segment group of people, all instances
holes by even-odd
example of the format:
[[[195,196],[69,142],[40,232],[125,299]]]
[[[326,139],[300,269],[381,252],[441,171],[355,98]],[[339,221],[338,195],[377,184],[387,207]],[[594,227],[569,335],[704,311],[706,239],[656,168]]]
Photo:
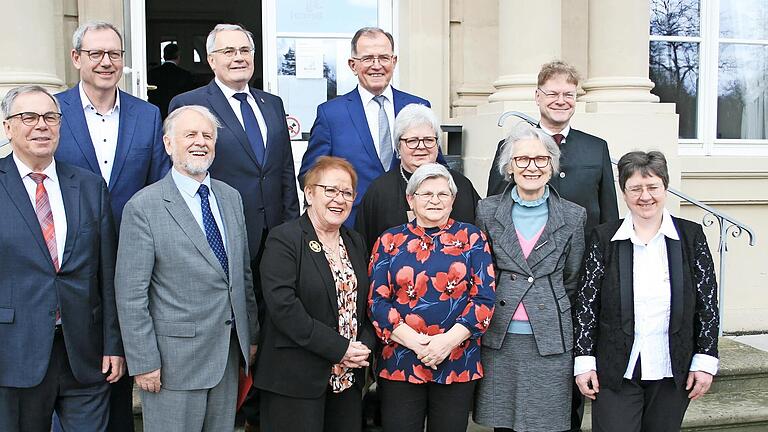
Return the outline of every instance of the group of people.
[[[498,146],[484,200],[468,178],[444,165],[439,121],[426,100],[392,88],[391,79],[397,62],[392,35],[378,28],[361,28],[352,39],[349,66],[358,78],[358,88],[320,105],[298,176],[306,206],[301,216],[283,104],[279,97],[248,86],[253,73],[254,36],[240,25],[218,24],[207,37],[208,63],[216,76],[208,85],[173,97],[164,123],[157,108],[118,89],[124,51],[120,32],[108,22],[90,22],[78,27],[73,37],[72,62],[81,74],[78,85],[54,96],[38,85],[10,89],[0,106],[13,153],[0,161],[0,240],[0,341],[0,431],[49,431],[54,413],[55,427],[65,431],[134,431],[130,392],[134,381],[140,392],[144,431],[232,431],[242,376],[252,379],[254,389],[243,408],[249,424],[265,431],[361,431],[364,395],[375,379],[384,431],[464,432],[470,418],[497,431],[579,431],[583,397],[592,399],[593,431],[678,431],[689,401],[706,393],[716,372],[718,323],[715,273],[702,227],[670,215],[664,207],[670,177],[661,152],[630,152],[618,161],[618,183],[629,213],[620,220],[607,142],[570,127],[579,79],[573,67],[556,60],[541,67],[535,96],[541,115],[539,127],[518,124]]]

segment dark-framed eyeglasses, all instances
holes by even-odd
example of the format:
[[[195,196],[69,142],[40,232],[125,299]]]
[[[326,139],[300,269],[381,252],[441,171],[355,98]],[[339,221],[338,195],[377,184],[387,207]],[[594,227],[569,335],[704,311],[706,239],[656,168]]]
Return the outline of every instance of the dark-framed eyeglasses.
[[[395,56],[391,55],[368,55],[360,57],[352,57],[352,59],[361,62],[364,66],[369,66],[373,65],[375,61],[378,61],[381,66],[386,66],[392,63]]]
[[[124,54],[125,50],[108,50],[110,51],[102,50],[89,50],[81,49],[80,52],[82,53],[86,53],[87,57],[93,62],[99,62],[103,59],[106,54],[111,61],[122,61]]]
[[[53,126],[60,124],[62,115],[62,113],[56,112],[48,112],[41,114],[34,112],[21,112],[16,114],[5,117],[7,121],[15,117],[19,117],[21,121],[25,125],[30,126],[34,126],[38,124],[40,118],[42,117],[46,125]]]
[[[516,166],[521,169],[525,169],[529,167],[532,161],[537,168],[545,168],[550,164],[551,160],[551,156],[537,156],[533,157],[525,156],[519,156],[517,157],[513,157]]]
[[[431,202],[435,197],[442,202],[446,202],[450,200],[453,196],[451,193],[442,191],[443,192],[415,192],[412,194],[423,202]]]
[[[641,185],[630,187],[625,189],[626,196],[633,198],[638,198],[646,191],[653,197],[657,197],[662,195],[667,191],[662,184],[652,184],[650,185]]]
[[[398,141],[404,142],[408,149],[417,149],[420,144],[423,143],[423,145],[426,149],[430,149],[435,147],[437,143],[437,138],[438,137],[434,136],[421,137],[423,138],[415,137],[410,137],[406,138],[402,137]]]
[[[229,58],[235,57],[239,53],[244,57],[248,56],[253,55],[253,48],[245,46],[240,48],[230,47],[226,47],[211,51],[211,54],[219,53]]]
[[[355,198],[355,192],[351,190],[343,189],[333,186],[318,184],[313,184],[313,186],[321,187],[324,191],[324,195],[329,198],[336,198],[340,194],[345,201],[349,202],[353,202]]]
[[[540,88],[536,88],[545,98],[553,100],[559,99],[562,96],[564,100],[570,101],[574,101],[576,97],[576,91],[570,92],[557,92],[547,91]]]

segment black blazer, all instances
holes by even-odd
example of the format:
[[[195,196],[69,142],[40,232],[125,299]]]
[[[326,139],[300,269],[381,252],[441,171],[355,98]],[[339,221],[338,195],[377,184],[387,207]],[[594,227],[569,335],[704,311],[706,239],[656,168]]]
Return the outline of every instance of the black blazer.
[[[346,352],[349,341],[338,333],[338,309],[335,284],[329,265],[322,250],[313,250],[310,244],[320,244],[308,215],[304,213],[299,219],[282,224],[269,233],[261,263],[261,279],[266,311],[266,317],[263,325],[254,381],[254,387],[291,397],[304,398],[317,398],[324,394],[328,386],[332,366],[340,362]],[[340,230],[357,278],[358,297],[357,301],[358,339],[373,350],[375,339],[373,328],[366,313],[369,286],[366,253],[362,237],[357,233],[342,226]],[[355,369],[355,382],[362,385],[364,381],[364,369]]]
[[[578,130],[571,128],[566,140],[561,146],[560,173],[550,179],[549,184],[556,189],[561,197],[585,208],[587,213],[585,234],[599,224],[613,221],[619,218],[613,172],[607,144],[605,140]],[[498,144],[489,176],[487,196],[499,194],[509,185],[499,172],[498,165],[504,140]]]
[[[574,356],[587,355],[596,357],[598,378],[601,386],[618,390],[627,366],[634,339],[633,274],[633,246],[630,240],[610,241],[623,221],[618,220],[599,226],[593,230],[586,248],[574,310]],[[671,289],[671,307],[669,327],[669,346],[674,380],[679,388],[684,387],[693,355],[697,353],[718,357],[718,327],[717,286],[712,258],[701,225],[690,221],[673,217],[680,241],[666,239]]]

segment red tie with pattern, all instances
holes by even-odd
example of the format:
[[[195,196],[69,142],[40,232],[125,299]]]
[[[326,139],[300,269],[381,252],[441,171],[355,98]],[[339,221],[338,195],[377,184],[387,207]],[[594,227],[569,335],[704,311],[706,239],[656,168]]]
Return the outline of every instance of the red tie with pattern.
[[[557,133],[552,136],[556,143],[557,143],[559,147],[565,138],[563,134]]]
[[[37,185],[35,197],[36,203],[35,205],[36,215],[41,227],[45,242],[50,254],[55,270],[59,272],[59,265],[55,229],[53,217],[48,195],[43,183],[44,179],[48,177],[41,173],[30,173],[29,176]]]

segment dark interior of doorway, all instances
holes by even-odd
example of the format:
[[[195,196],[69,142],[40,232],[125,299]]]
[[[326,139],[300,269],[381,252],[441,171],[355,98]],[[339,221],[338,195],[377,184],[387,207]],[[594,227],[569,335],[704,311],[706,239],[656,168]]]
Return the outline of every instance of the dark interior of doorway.
[[[253,33],[255,46],[254,59],[254,74],[250,85],[263,90],[262,21],[262,0],[146,0],[146,51],[148,70],[161,64],[162,60],[162,46],[168,42],[176,42],[180,49],[180,66],[192,73],[195,87],[206,85],[214,76],[207,62],[205,43],[206,37],[216,24],[223,23],[239,24]]]

